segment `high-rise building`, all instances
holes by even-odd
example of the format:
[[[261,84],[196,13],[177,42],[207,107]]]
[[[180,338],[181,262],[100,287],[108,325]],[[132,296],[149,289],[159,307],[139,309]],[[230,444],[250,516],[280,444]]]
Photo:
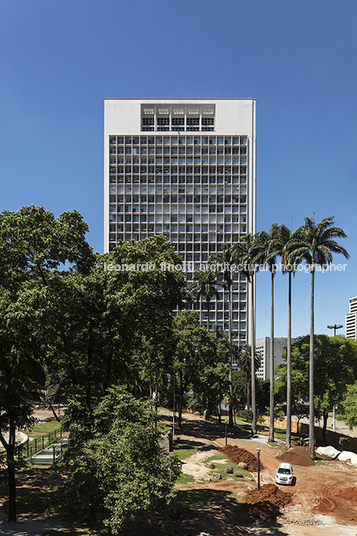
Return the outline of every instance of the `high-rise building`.
[[[349,299],[349,314],[345,318],[345,334],[346,338],[350,338],[356,340],[357,340],[357,296]]]
[[[260,354],[261,360],[259,368],[256,372],[257,377],[262,380],[269,380],[270,360],[270,337],[265,337],[256,341],[256,353]],[[286,362],[283,358],[284,351],[287,346],[287,337],[274,337],[274,368],[282,364],[286,364]]]
[[[221,251],[223,243],[236,243],[243,234],[255,232],[256,208],[256,135],[254,99],[105,99],[104,154],[104,252],[111,252],[119,241],[141,240],[156,234],[163,234],[169,239],[181,257],[188,282],[192,281],[194,269],[202,269],[210,254]],[[248,343],[249,295],[245,276],[235,273],[232,297],[233,338],[238,345]],[[209,316],[210,323],[228,330],[228,292],[219,291],[219,298],[212,301]],[[207,321],[207,304],[203,301],[188,306],[200,312],[201,321]]]

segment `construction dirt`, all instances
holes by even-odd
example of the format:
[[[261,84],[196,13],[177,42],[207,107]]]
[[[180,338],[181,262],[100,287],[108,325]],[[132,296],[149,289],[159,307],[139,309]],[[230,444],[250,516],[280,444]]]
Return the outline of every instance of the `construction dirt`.
[[[280,514],[281,509],[291,502],[292,494],[286,493],[273,484],[266,484],[258,489],[254,489],[247,492],[247,508],[257,516],[262,516],[267,519],[276,519]]]
[[[258,463],[257,456],[246,450],[247,449],[240,448],[236,445],[228,445],[219,449],[219,450],[228,456],[228,457],[232,462],[237,464],[241,462],[246,463],[249,471],[257,471],[258,467]],[[262,463],[260,463],[260,468],[263,469],[264,467]]]
[[[311,459],[309,455],[308,448],[298,446],[300,447],[294,447],[286,451],[281,453],[277,456],[279,463],[284,462],[291,463],[289,464],[308,467],[309,466],[315,466],[315,462]]]
[[[261,473],[261,495],[255,496],[257,488],[257,474],[254,470],[256,466],[251,469],[253,481],[247,478],[239,478],[183,485],[178,485],[179,489],[202,489],[230,491],[235,495],[230,498],[230,504],[235,501],[243,502],[262,519],[250,527],[237,526],[233,527],[224,519],[221,524],[216,517],[215,533],[200,519],[201,532],[191,532],[200,536],[239,534],[310,536],[357,536],[357,469],[348,463],[328,460],[321,460],[316,463],[310,459],[307,447],[295,446],[284,452],[284,444],[278,441],[272,446],[257,439],[241,438],[232,434],[228,435],[228,448],[225,444],[223,430],[194,416],[186,415],[180,436],[181,440],[192,440],[194,436],[196,442],[201,442],[202,454],[209,444],[217,447],[233,461],[240,462],[238,453],[245,451],[251,454],[251,460],[257,460],[257,447],[260,447]],[[280,462],[292,463],[295,478],[292,486],[275,486],[275,472]],[[189,472],[190,458],[184,460],[185,472]],[[283,494],[287,495],[286,504],[281,498]],[[200,463],[204,466],[205,458],[201,457]],[[264,520],[272,517],[277,517],[274,521]],[[212,456],[211,449],[208,456]],[[212,510],[208,516],[212,517]]]
[[[181,536],[243,536],[247,535],[270,536],[357,536],[357,469],[348,463],[338,461],[320,460],[317,464],[310,459],[306,447],[295,446],[288,451],[284,451],[284,445],[279,442],[269,446],[261,437],[250,438],[228,433],[228,447],[225,447],[224,428],[208,422],[197,416],[185,414],[181,430],[176,430],[175,436],[197,448],[195,454],[183,460],[183,472],[194,477],[196,482],[177,485],[178,494],[186,498],[186,505],[173,512],[174,534]],[[215,460],[216,468],[218,463],[229,465],[230,461],[245,461],[248,465],[252,476],[238,477],[230,475],[224,480],[212,480],[206,462],[209,457],[223,453],[228,457],[224,460]],[[282,461],[292,463],[295,478],[292,486],[275,486],[275,471]],[[39,490],[55,484],[33,477],[26,479],[25,474],[18,482],[20,488],[35,487]],[[145,528],[145,536],[160,536],[164,534],[157,525]],[[257,491],[257,447],[260,448],[260,475],[261,489]],[[142,528],[127,530],[126,535],[142,536]],[[172,417],[166,412],[161,415],[162,422],[172,422]],[[195,508],[198,495],[206,506]],[[10,534],[0,526],[0,535]]]

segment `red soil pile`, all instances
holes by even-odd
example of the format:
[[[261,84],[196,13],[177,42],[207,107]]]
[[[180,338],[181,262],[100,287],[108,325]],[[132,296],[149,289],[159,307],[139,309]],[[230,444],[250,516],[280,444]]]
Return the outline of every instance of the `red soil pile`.
[[[341,498],[345,499],[351,502],[352,504],[357,505],[357,487],[349,487],[351,488],[346,488],[338,490],[337,495]]]
[[[250,490],[247,494],[247,502],[246,507],[257,516],[261,515],[268,519],[274,519],[279,516],[281,508],[288,504],[291,500],[292,494],[283,491],[273,484],[266,484],[261,487],[260,490]]]
[[[228,456],[229,459],[234,463],[238,464],[239,462],[243,462],[247,464],[249,471],[257,471],[258,466],[257,461],[257,457],[245,449],[236,446],[230,445],[225,446],[219,449],[219,450]],[[263,465],[260,461],[260,469],[263,469]]]
[[[333,515],[338,520],[340,520],[344,523],[357,523],[357,515],[356,511],[357,501],[357,488],[355,487],[334,489],[332,488],[326,487],[320,496],[318,504],[311,511],[323,514]]]
[[[301,447],[294,447],[283,453],[278,456],[279,462],[285,462],[293,464],[291,465],[310,466],[314,466],[315,462],[310,458],[308,448],[300,446]]]

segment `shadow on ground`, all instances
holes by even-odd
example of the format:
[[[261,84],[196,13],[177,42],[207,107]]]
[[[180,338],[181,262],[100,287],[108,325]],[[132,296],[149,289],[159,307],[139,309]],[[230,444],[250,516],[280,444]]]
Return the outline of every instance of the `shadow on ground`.
[[[213,441],[219,438],[225,438],[225,424],[214,423],[207,421],[183,417],[181,428],[176,427],[174,432],[178,435],[186,435]],[[241,425],[243,426],[235,426],[232,428],[228,428],[228,438],[239,439],[246,439],[250,437],[249,426]],[[159,420],[162,422],[172,422],[172,418],[164,415],[159,415]]]

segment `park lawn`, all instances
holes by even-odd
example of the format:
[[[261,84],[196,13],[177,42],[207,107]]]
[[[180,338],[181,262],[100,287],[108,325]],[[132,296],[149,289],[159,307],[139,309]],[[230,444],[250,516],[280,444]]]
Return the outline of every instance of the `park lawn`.
[[[183,460],[187,458],[193,454],[197,451],[197,447],[194,446],[189,442],[176,438],[173,442],[173,453],[177,455],[180,460]]]
[[[176,484],[182,484],[193,483],[195,482],[195,478],[191,475],[185,474],[186,473],[181,473],[177,481],[176,480]]]
[[[232,466],[234,472],[238,471],[242,473],[244,477],[253,478],[250,472],[241,468],[239,465],[234,463],[229,460],[225,454],[218,454],[210,457],[205,460],[205,464],[209,462],[215,464],[215,469],[211,470],[208,474],[212,475],[212,473],[220,473],[222,480],[226,480],[229,478],[233,478],[239,480],[240,477],[235,477],[231,474],[226,473],[224,469],[226,465]],[[215,463],[216,460],[226,460],[226,463]]]
[[[33,428],[29,431],[25,432],[30,438],[38,436],[47,434],[56,430],[60,430],[61,426],[61,424],[54,419],[53,420],[44,422],[39,422],[35,424]]]

